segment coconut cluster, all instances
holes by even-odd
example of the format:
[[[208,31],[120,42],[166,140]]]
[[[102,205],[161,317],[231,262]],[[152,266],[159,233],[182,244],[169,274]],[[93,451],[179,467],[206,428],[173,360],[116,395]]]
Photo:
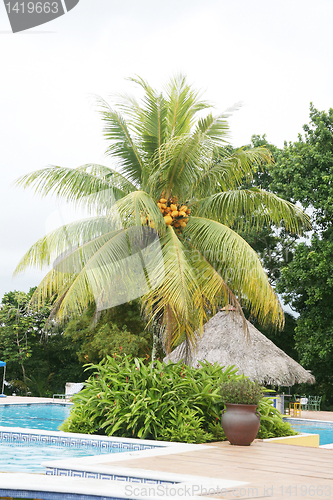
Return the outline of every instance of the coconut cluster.
[[[167,199],[163,197],[161,197],[157,204],[164,218],[166,225],[171,225],[180,231],[180,230],[185,228],[189,220],[188,216],[190,215],[191,211],[186,205],[182,205],[178,203],[176,198],[171,198]]]

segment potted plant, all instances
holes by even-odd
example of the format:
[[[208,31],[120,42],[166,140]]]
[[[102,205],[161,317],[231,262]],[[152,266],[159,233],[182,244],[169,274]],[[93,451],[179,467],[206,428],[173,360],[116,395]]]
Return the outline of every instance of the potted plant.
[[[257,409],[257,405],[264,394],[265,390],[258,382],[253,382],[249,379],[244,377],[229,380],[221,385],[221,399],[226,408],[222,412],[222,426],[226,436],[230,443],[234,445],[250,445],[255,438],[258,432],[260,424],[260,415]]]

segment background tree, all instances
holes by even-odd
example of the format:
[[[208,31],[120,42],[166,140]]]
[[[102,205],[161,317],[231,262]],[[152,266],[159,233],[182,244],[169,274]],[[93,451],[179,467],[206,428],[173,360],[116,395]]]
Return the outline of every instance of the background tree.
[[[7,363],[6,379],[11,383],[10,391],[24,394],[29,392],[37,396],[52,396],[53,393],[64,392],[65,381],[79,381],[84,379],[82,364],[78,362],[76,351],[77,345],[70,339],[65,338],[57,326],[52,323],[45,327],[52,307],[48,304],[38,310],[29,307],[29,303],[36,288],[31,288],[28,293],[17,291],[9,292],[4,295],[0,309],[0,358]]]
[[[65,382],[77,382],[85,380],[84,365],[88,362],[99,363],[107,354],[112,356],[122,354],[149,359],[151,355],[151,335],[146,329],[142,320],[138,300],[101,312],[96,319],[94,304],[79,318],[73,318],[61,326],[54,321],[48,322],[51,304],[37,310],[29,305],[36,286],[27,293],[15,291],[4,295],[0,309],[0,358],[7,362],[7,379],[10,383],[7,393],[25,394],[28,392],[35,396],[48,397],[56,393],[64,393]]]
[[[326,395],[327,404],[333,404],[332,390],[333,386],[332,363],[333,357],[333,237],[328,238],[326,232],[324,238],[319,238],[317,234],[312,237],[310,244],[300,243],[297,248],[293,261],[283,271],[278,286],[282,293],[284,298],[299,314],[295,331],[295,346],[298,352],[302,365],[312,371],[316,378],[316,384],[313,389],[317,394]]]
[[[80,318],[76,318],[69,321],[65,328],[65,336],[70,338],[78,345],[77,354],[80,362],[85,363],[89,362],[96,363],[100,362],[104,357],[125,354],[135,357],[150,358],[152,343],[151,333],[146,330],[145,325],[141,318],[140,305],[138,301],[134,301],[117,306],[101,313],[98,321],[94,320],[95,309],[94,305],[90,306],[83,314]]]
[[[284,298],[299,315],[295,332],[296,347],[301,364],[312,371],[318,383],[312,389],[317,393],[326,394],[326,405],[333,405],[333,383],[331,372],[333,357],[333,320],[332,307],[333,299],[332,276],[333,236],[333,109],[326,112],[317,110],[311,104],[310,109],[310,122],[303,127],[304,135],[299,137],[294,143],[285,144],[272,171],[272,187],[292,202],[298,202],[304,207],[308,209],[314,229],[308,240],[299,242],[295,248],[293,259],[282,271],[282,276],[278,281],[277,288]]]
[[[50,308],[46,304],[44,308],[34,312],[29,310],[29,302],[33,293],[34,289],[30,289],[28,294],[16,291],[5,294],[2,300],[2,305],[0,311],[0,347],[2,351],[3,359],[10,363],[15,363],[19,365],[21,373],[19,378],[22,378],[24,383],[26,383],[26,371],[25,366],[28,359],[32,352],[32,344],[39,340],[43,334],[43,328],[50,313]]]

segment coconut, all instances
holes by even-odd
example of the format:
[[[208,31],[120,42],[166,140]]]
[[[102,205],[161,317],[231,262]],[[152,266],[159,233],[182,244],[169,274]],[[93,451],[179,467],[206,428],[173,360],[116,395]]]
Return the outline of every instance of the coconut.
[[[177,205],[175,204],[171,204],[170,207],[172,211],[177,211],[178,209]]]
[[[171,215],[173,218],[178,217],[179,212],[176,210],[174,211],[172,211]]]
[[[186,212],[182,211],[179,211],[179,216],[184,217],[186,217]]]
[[[184,205],[182,205],[179,210],[182,211],[186,212],[186,211],[188,207]]]
[[[172,217],[169,215],[165,215],[167,216],[164,216],[165,223],[168,225],[171,225],[173,221]]]
[[[167,202],[168,201],[164,198],[162,198],[159,200],[161,204],[166,204]]]

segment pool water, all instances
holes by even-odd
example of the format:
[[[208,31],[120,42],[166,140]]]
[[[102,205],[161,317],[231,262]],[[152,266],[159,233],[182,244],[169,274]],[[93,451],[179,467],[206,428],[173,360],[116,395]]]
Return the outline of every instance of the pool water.
[[[71,405],[55,404],[25,404],[27,405],[15,404],[10,405],[0,404],[0,426],[15,427],[49,430],[58,430],[58,428],[69,415]]]
[[[284,419],[289,422],[294,430],[298,432],[303,433],[319,434],[320,442],[319,441],[320,446],[333,443],[333,422],[309,421],[300,420],[294,419]]]
[[[57,404],[33,404],[0,405],[0,426],[7,427],[9,431],[0,430],[0,472],[18,472],[45,473],[45,467],[40,466],[42,462],[53,460],[105,454],[126,452],[141,449],[140,445],[136,444],[113,442],[106,438],[107,442],[101,441],[89,436],[78,440],[54,431],[53,434],[41,433],[36,430],[57,431],[63,421],[69,416],[71,405]],[[23,428],[22,432],[11,429],[10,427]],[[37,429],[34,431],[24,431],[23,429]]]
[[[61,445],[40,443],[14,440],[16,442],[6,442],[0,441],[0,471],[13,472],[45,473],[45,467],[41,466],[41,463],[48,460],[52,460],[81,457],[91,455],[97,455],[124,452],[129,450],[107,448],[92,446],[86,446],[70,447]]]

